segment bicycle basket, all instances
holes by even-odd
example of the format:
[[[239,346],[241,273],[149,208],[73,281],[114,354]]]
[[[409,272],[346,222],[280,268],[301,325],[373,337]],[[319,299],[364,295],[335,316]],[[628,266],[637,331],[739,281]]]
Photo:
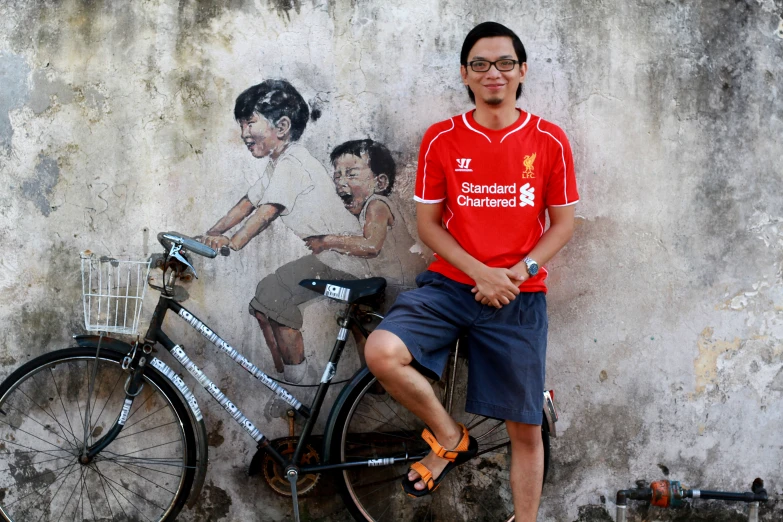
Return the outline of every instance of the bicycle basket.
[[[83,296],[85,330],[134,335],[137,331],[150,269],[150,261],[123,260],[104,256],[99,257],[88,251],[80,253]]]

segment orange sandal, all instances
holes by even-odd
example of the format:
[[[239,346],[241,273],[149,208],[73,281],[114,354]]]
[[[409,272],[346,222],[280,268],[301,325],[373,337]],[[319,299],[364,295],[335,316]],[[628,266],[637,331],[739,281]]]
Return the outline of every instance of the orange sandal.
[[[430,470],[420,462],[415,462],[409,468],[418,473],[421,477],[412,481],[405,476],[402,481],[402,487],[406,494],[415,498],[427,495],[435,491],[443,479],[448,473],[459,465],[473,458],[478,453],[478,443],[474,438],[469,436],[468,429],[464,425],[459,424],[462,431],[462,437],[457,446],[450,450],[443,447],[429,430],[425,428],[422,433],[422,437],[438,457],[448,460],[449,462],[437,479],[433,478]],[[420,490],[415,489],[414,485],[421,480],[426,485],[426,489]]]

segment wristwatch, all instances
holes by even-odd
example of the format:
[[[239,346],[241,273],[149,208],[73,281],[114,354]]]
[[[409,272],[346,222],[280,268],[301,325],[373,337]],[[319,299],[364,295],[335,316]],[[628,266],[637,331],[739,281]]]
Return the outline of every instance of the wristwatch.
[[[528,274],[532,277],[536,275],[539,270],[539,266],[537,262],[529,257],[527,257],[523,260],[526,265]]]

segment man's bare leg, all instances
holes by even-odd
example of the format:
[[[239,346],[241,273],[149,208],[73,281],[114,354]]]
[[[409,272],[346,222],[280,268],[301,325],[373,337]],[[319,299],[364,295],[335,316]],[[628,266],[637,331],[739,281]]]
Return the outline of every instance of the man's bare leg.
[[[427,379],[411,365],[413,358],[405,345],[397,335],[384,330],[377,330],[370,335],[365,346],[365,356],[368,367],[391,396],[425,423],[430,429],[440,444],[447,448],[455,448],[462,437],[461,430],[439,401]],[[433,473],[433,479],[437,479],[449,461],[438,457],[431,452],[421,462]],[[419,490],[427,489],[424,483],[419,480],[414,487]],[[408,480],[415,480],[419,475],[413,471],[409,471]]]
[[[258,311],[255,311],[254,315],[262,331],[263,336],[272,356],[276,371],[280,373],[284,372],[284,365],[282,355],[281,353],[269,319],[265,315]]]
[[[544,451],[540,426],[519,423],[511,421],[505,421],[511,444],[511,463],[510,478],[515,511],[515,522],[535,522],[539,506],[542,488]]]

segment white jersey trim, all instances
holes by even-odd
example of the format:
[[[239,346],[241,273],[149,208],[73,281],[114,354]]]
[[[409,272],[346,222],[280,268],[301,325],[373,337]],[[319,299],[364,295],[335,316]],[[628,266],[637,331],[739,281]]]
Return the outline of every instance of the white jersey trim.
[[[539,215],[537,219],[537,221],[539,225],[541,230],[541,235],[540,233],[539,239],[542,237],[545,231],[544,227],[545,225],[546,219],[544,215],[546,213],[542,211]]]
[[[449,224],[451,220],[455,215],[455,214],[449,207],[447,203],[446,208],[451,214],[451,217],[447,218],[449,219],[445,221],[444,225],[447,230],[449,230]]]
[[[467,128],[474,132],[475,132],[483,136],[491,143],[492,143],[491,139],[485,134],[473,128],[469,123],[466,116],[467,113],[464,113],[462,116],[463,121]]]
[[[536,129],[543,133],[548,135],[557,142],[561,149],[561,156],[563,164],[564,170],[563,174],[564,178],[564,198],[567,205],[572,203],[568,201],[567,190],[567,168],[564,155],[564,148],[561,142],[550,133],[541,129],[540,128],[541,117],[540,116],[536,126]]]
[[[570,206],[574,205],[580,201],[578,199],[572,202],[560,205],[546,205],[549,207],[563,207]]]
[[[417,202],[427,204],[432,204],[439,203],[445,200],[445,198],[434,200],[426,200],[414,195],[413,199]]]
[[[455,124],[453,118],[449,118],[452,124],[452,128],[442,131],[432,139],[428,146],[427,151],[425,154],[424,161],[425,163],[423,171],[422,190],[422,198],[419,199],[413,198],[423,203],[436,203],[442,201],[446,198],[438,200],[427,200],[424,198],[426,190],[427,161],[427,157],[435,140],[443,134],[449,132],[455,128]]]
[[[501,143],[510,135],[522,129],[528,123],[531,118],[531,114],[527,112],[527,116],[525,120],[520,126],[504,135],[500,142]]]

